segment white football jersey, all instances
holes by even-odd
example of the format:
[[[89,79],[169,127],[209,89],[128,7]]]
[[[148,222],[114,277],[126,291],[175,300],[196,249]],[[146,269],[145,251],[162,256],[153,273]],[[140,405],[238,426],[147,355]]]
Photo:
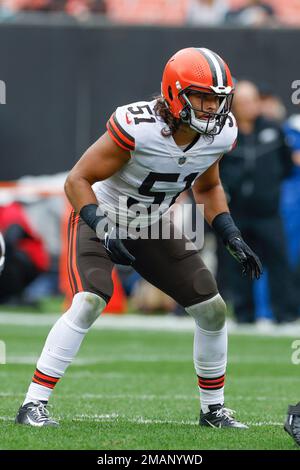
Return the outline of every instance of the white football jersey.
[[[151,209],[151,223],[158,219],[175,201],[179,194],[190,187],[198,176],[202,174],[219,159],[221,155],[231,150],[237,138],[237,128],[234,116],[230,114],[221,133],[213,138],[199,134],[198,140],[183,150],[175,142],[172,136],[164,137],[160,132],[167,125],[160,116],[155,115],[154,108],[156,100],[149,102],[142,101],[119,107],[107,122],[107,130],[112,139],[122,148],[130,151],[131,159],[123,166],[121,170],[105,180],[97,182],[92,186],[99,203],[112,217],[118,213],[119,223],[126,224],[138,214],[142,225],[149,225],[148,213]],[[137,207],[144,209],[137,213]]]

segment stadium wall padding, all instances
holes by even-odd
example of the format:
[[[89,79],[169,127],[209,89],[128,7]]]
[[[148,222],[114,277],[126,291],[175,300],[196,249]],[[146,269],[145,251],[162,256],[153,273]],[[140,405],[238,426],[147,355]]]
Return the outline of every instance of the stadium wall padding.
[[[300,78],[297,50],[300,40],[300,30],[282,29],[239,29],[134,27],[105,25],[97,27],[89,25],[70,24],[57,26],[50,25],[0,24],[0,79],[6,82],[6,105],[0,105],[1,174],[0,180],[11,180],[27,174],[37,175],[68,171],[87,147],[103,133],[106,121],[117,106],[128,102],[147,99],[160,92],[160,81],[165,62],[177,49],[190,46],[207,47],[219,53],[229,64],[236,79],[246,78],[269,85],[284,101],[290,113],[296,113],[300,109],[291,103],[292,82]]]

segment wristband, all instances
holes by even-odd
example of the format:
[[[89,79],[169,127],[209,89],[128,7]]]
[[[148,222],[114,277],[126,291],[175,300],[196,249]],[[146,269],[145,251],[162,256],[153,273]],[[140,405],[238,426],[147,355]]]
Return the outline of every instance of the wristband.
[[[225,245],[226,245],[231,238],[236,237],[241,237],[241,233],[235,224],[231,216],[228,212],[224,212],[219,214],[218,214],[213,220],[211,225],[215,231],[222,239]]]
[[[80,216],[85,223],[92,229],[96,232],[97,226],[99,222],[105,218],[105,215],[98,215],[100,211],[98,205],[96,204],[91,203],[86,205],[81,208],[80,212]]]

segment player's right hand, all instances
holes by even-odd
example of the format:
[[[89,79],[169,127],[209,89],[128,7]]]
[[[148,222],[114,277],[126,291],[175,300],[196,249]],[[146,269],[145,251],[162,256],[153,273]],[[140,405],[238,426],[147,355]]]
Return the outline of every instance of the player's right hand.
[[[80,216],[82,219],[91,229],[95,231],[98,237],[103,244],[110,258],[114,263],[124,265],[130,265],[135,261],[135,257],[130,254],[126,248],[122,240],[128,238],[127,234],[123,230],[118,227],[112,226],[110,225],[106,214],[98,204],[91,203],[83,206],[80,211]]]
[[[103,243],[105,248],[108,253],[110,258],[114,263],[122,265],[132,265],[135,260],[135,258],[126,248],[122,240],[124,237],[124,233],[120,228],[112,227],[109,232],[106,232],[104,238]]]
[[[244,241],[241,237],[234,237],[229,239],[226,245],[226,248],[235,259],[242,264],[243,268],[242,274],[245,275],[249,274],[252,280],[253,278],[259,279],[263,271],[262,265],[258,257]]]

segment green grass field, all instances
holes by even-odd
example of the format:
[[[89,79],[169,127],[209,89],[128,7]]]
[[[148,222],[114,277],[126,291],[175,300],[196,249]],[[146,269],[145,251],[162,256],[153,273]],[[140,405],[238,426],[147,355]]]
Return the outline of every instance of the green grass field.
[[[8,364],[0,366],[1,387],[0,394],[0,449],[170,449],[296,449],[294,442],[283,430],[282,426],[288,404],[300,401],[299,373],[300,367],[291,363],[291,348],[292,338],[277,338],[234,335],[230,337],[226,392],[226,405],[237,411],[237,417],[250,425],[250,430],[218,430],[198,427],[199,400],[192,360],[192,333],[170,332],[94,330],[89,333],[82,346],[76,362],[68,370],[63,380],[58,385],[51,400],[53,417],[60,419],[61,427],[49,429],[35,429],[14,425],[13,420],[32,376],[36,358],[40,352],[49,327],[1,325],[1,339],[6,342]]]

